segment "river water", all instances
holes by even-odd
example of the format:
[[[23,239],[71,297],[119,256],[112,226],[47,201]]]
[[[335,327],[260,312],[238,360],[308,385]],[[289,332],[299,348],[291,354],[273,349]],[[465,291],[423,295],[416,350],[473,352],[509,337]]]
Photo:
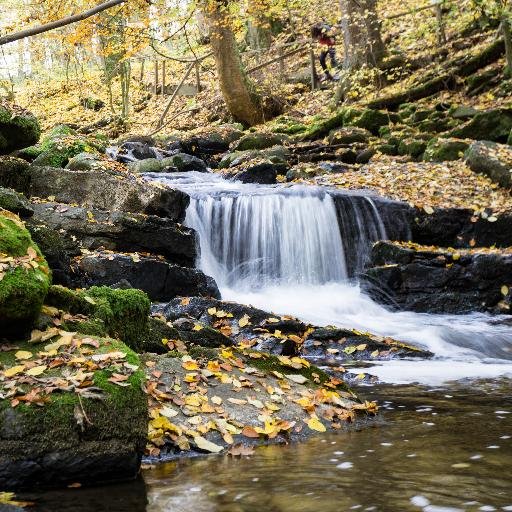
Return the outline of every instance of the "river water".
[[[381,384],[358,389],[364,399],[376,399],[383,412],[373,427],[314,438],[303,444],[262,447],[250,458],[240,459],[218,456],[184,459],[144,470],[144,482],[95,490],[75,490],[37,496],[37,510],[88,510],[168,512],[338,512],[347,510],[404,511],[422,510],[428,512],[512,510],[512,323],[509,318],[483,315],[433,315],[390,311],[374,302],[362,292],[355,278],[366,262],[372,243],[385,237],[400,219],[386,216],[380,199],[355,193],[336,198],[328,190],[293,186],[260,186],[229,182],[212,173],[155,174],[147,177],[181,189],[192,196],[185,223],[198,232],[201,251],[198,267],[217,280],[223,299],[249,304],[277,314],[290,314],[317,325],[338,325],[390,336],[422,346],[435,353],[433,361],[391,361],[365,366],[364,372],[377,376]]]

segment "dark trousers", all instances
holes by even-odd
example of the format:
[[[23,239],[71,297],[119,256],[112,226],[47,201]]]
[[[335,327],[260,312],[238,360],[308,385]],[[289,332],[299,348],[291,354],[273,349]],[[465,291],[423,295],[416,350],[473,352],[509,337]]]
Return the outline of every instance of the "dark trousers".
[[[321,52],[319,58],[321,66],[324,72],[328,72],[327,59],[329,57],[331,61],[331,67],[336,67],[337,65],[336,54],[336,50],[334,46],[329,46],[329,47]]]

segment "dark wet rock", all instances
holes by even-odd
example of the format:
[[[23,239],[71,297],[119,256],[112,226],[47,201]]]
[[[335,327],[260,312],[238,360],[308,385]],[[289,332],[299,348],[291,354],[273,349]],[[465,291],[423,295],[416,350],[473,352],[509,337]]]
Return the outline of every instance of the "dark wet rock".
[[[415,246],[403,246],[387,242],[379,242],[373,247],[371,265],[363,276],[367,293],[397,309],[433,313],[467,313],[475,311],[486,311],[496,313],[510,313],[511,296],[507,286],[512,282],[512,253],[485,250],[475,251],[461,251]]]
[[[276,146],[282,146],[291,140],[288,135],[276,133],[254,132],[253,133],[249,133],[243,136],[232,145],[232,150],[237,151],[258,150],[267,149]]]
[[[466,141],[455,139],[447,139],[439,138],[437,139],[432,139],[426,148],[423,158],[424,161],[435,162],[452,161],[462,159],[464,156],[464,152],[469,148],[469,143]]]
[[[372,148],[368,148],[361,151],[357,154],[356,161],[357,164],[367,164],[376,153],[376,149]]]
[[[164,217],[180,222],[184,219],[186,210],[189,203],[189,197],[183,192],[145,181],[141,178],[122,172],[102,170],[90,171],[77,171],[48,167],[30,167],[28,195],[44,198],[51,197],[58,202],[70,204],[79,204],[84,206],[106,210],[117,210],[134,213],[142,213]],[[27,191],[16,189],[21,192]]]
[[[116,157],[119,162],[128,163],[137,160],[144,160],[158,157],[158,151],[153,147],[154,143],[152,140],[148,141],[140,140],[130,140],[128,141],[124,141],[118,148]]]
[[[24,195],[17,192],[11,189],[4,188],[0,187],[0,208],[11,211],[11,212],[15,213],[21,217],[26,218],[32,216],[34,212],[30,204]]]
[[[167,218],[137,214],[128,214],[120,211],[108,212],[101,210],[76,207],[58,203],[35,203],[33,207],[35,211],[34,222],[47,227],[52,231],[76,239],[82,248],[90,250],[104,249],[116,251],[147,252],[163,256],[170,261],[185,266],[193,266],[197,256],[195,231],[180,225]]]
[[[510,146],[486,141],[481,141],[471,144],[466,153],[466,161],[471,170],[475,172],[485,174],[494,182],[499,184],[503,187],[508,188],[512,188],[512,149]]]
[[[76,287],[104,286],[111,286],[125,280],[134,288],[144,290],[153,301],[166,301],[178,296],[193,296],[202,295],[208,297],[221,297],[218,289],[213,279],[205,275],[199,270],[174,265],[153,257],[141,257],[137,255],[129,255],[101,252],[88,255],[78,259],[73,263],[74,277]]]
[[[283,165],[274,164],[271,162],[266,160],[258,162],[251,162],[247,165],[243,165],[237,168],[230,169],[230,172],[225,174],[225,176],[237,181],[241,181],[242,183],[273,184],[277,183],[277,178],[278,174],[286,173],[288,167]]]
[[[506,143],[512,128],[512,109],[508,108],[498,108],[500,109],[489,110],[478,113],[463,125],[454,129],[447,133],[447,136],[462,139],[467,139],[482,140]]]
[[[38,142],[41,133],[41,129],[37,119],[32,113],[15,105],[2,102],[0,104],[0,154],[5,154],[34,144]]]
[[[330,132],[329,137],[329,144],[341,144],[364,143],[368,143],[372,135],[369,131],[363,128],[353,127],[342,127],[344,128],[339,128]]]
[[[0,186],[13,189],[28,196],[30,183],[30,165],[24,160],[19,158],[8,156],[0,156]]]

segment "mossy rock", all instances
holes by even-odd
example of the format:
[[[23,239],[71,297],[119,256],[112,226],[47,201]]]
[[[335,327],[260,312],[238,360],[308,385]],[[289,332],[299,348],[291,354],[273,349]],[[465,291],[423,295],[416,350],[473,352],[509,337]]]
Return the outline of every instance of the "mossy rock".
[[[286,116],[282,116],[275,119],[270,126],[271,130],[275,133],[279,134],[294,135],[304,133],[309,129],[305,124],[294,119]]]
[[[373,149],[378,152],[385,155],[395,156],[398,154],[398,150],[396,145],[390,144],[379,144],[375,146],[374,145]]]
[[[464,139],[484,140],[504,143],[508,140],[512,127],[512,108],[501,108],[478,113],[463,125],[447,132],[446,137]]]
[[[392,123],[396,123],[400,121],[400,117],[396,114],[385,111],[368,109],[360,109],[350,108],[345,110],[343,117],[343,122],[344,126],[354,126],[368,130],[375,135],[379,135],[379,131],[382,126],[386,126]]]
[[[25,160],[19,158],[8,156],[0,157],[0,186],[13,189],[28,197],[31,179],[29,165]]]
[[[146,294],[139,290],[132,289],[124,290],[105,287],[93,287],[89,289],[76,292],[61,286],[52,286],[49,292],[47,302],[50,306],[75,314],[82,314],[88,317],[87,321],[74,323],[66,326],[66,328],[87,334],[106,335],[120,339],[135,351],[141,351],[148,332],[148,320],[150,312],[150,301]]]
[[[163,161],[155,158],[151,158],[142,160],[139,161],[131,162],[128,167],[131,172],[139,174],[142,173],[161,172],[163,169]]]
[[[50,285],[51,275],[46,261],[38,248],[33,242],[27,229],[17,216],[5,210],[0,210],[0,330],[1,336],[10,338],[23,335],[30,329],[40,312]],[[9,262],[8,258],[15,258]]]
[[[424,152],[427,146],[426,142],[420,139],[406,138],[400,142],[398,149],[398,154],[406,156],[410,156],[414,158],[419,158]]]
[[[121,342],[103,338],[88,338],[99,346],[92,349],[90,345],[82,345],[86,350],[77,349],[76,355],[91,363],[85,362],[83,368],[92,368],[91,393],[80,396],[73,389],[44,395],[47,401],[38,405],[23,402],[13,408],[10,398],[0,400],[0,487],[12,489],[42,486],[60,487],[77,482],[88,484],[136,478],[146,439],[148,409],[146,396],[142,388],[145,379],[138,356]],[[68,365],[51,365],[53,359],[58,360],[61,356],[63,348],[55,355],[41,355],[45,344],[18,342],[16,349],[32,353],[31,361],[41,357],[46,368],[39,378],[41,382],[28,380],[23,384],[19,384],[27,394],[39,387],[41,395],[45,393],[45,384],[40,384],[48,377],[69,377]],[[16,359],[13,350],[0,353],[0,363],[3,371],[23,363]],[[125,371],[124,363],[132,367],[122,387],[108,380],[115,374]],[[112,361],[94,369],[94,357],[107,353],[117,354]],[[79,342],[83,337],[75,336]]]
[[[328,118],[321,118],[315,119],[309,124],[306,132],[299,136],[299,140],[314,140],[322,138],[329,134],[334,129],[342,127],[344,123],[345,109],[341,109]]]
[[[463,140],[455,139],[444,139],[440,138],[438,139],[434,139],[430,141],[425,151],[423,158],[424,161],[433,162],[453,161],[463,158],[465,152],[469,147],[469,143]]]
[[[90,171],[101,167],[101,160],[100,155],[86,152],[82,152],[75,156],[70,159],[66,166],[67,169],[79,171],[83,170]]]
[[[21,216],[22,217],[29,217],[33,215],[34,211],[25,196],[11,189],[4,188],[0,187],[0,209],[4,209]]]
[[[225,155],[219,163],[218,168],[221,169],[225,169],[247,163],[253,160],[260,160],[264,159],[269,161],[274,164],[279,165],[279,164],[286,165],[290,152],[288,149],[282,146],[277,146],[263,150],[234,151]]]
[[[284,134],[261,132],[255,132],[244,135],[233,145],[233,150],[237,151],[258,150],[266,149],[275,146],[281,146],[290,141],[289,137]]]
[[[102,153],[107,149],[108,142],[102,135],[95,135],[83,136],[78,134],[66,125],[61,125],[56,127],[43,139],[39,145],[31,148],[24,149],[25,154],[35,156],[33,163],[37,166],[64,167],[68,164],[71,159],[82,153],[88,153],[95,154]]]
[[[165,158],[161,161],[161,165],[164,171],[169,167],[172,167],[176,169],[180,172],[188,172],[192,171],[201,172],[207,172],[208,170],[206,163],[201,159],[191,155],[184,153],[179,153],[169,157]]]
[[[4,103],[0,103],[0,154],[5,154],[37,143],[41,134],[41,130],[40,125],[36,117],[31,113],[15,105]]]

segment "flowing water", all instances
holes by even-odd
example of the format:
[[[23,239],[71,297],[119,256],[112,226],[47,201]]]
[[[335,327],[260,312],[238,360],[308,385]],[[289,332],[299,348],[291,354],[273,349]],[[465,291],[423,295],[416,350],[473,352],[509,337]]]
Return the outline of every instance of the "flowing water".
[[[358,389],[362,397],[379,401],[382,412],[373,427],[317,437],[303,444],[262,447],[248,460],[214,456],[183,459],[144,471],[144,482],[92,490],[76,490],[25,496],[36,501],[35,511],[186,512],[339,512],[355,510],[388,512],[407,511],[438,512],[512,510],[512,324],[509,319],[477,314],[458,316],[392,312],[370,300],[359,288],[355,275],[363,268],[374,240],[407,235],[403,219],[381,199],[360,194],[341,194],[322,189],[293,186],[259,186],[228,182],[213,174],[178,173],[148,176],[186,191],[192,198],[185,223],[198,231],[201,248],[199,268],[216,279],[224,299],[250,304],[275,313],[292,314],[317,325],[336,325],[356,328],[416,343],[436,353],[434,361],[391,361],[370,366],[363,371],[378,376],[383,384]]]

